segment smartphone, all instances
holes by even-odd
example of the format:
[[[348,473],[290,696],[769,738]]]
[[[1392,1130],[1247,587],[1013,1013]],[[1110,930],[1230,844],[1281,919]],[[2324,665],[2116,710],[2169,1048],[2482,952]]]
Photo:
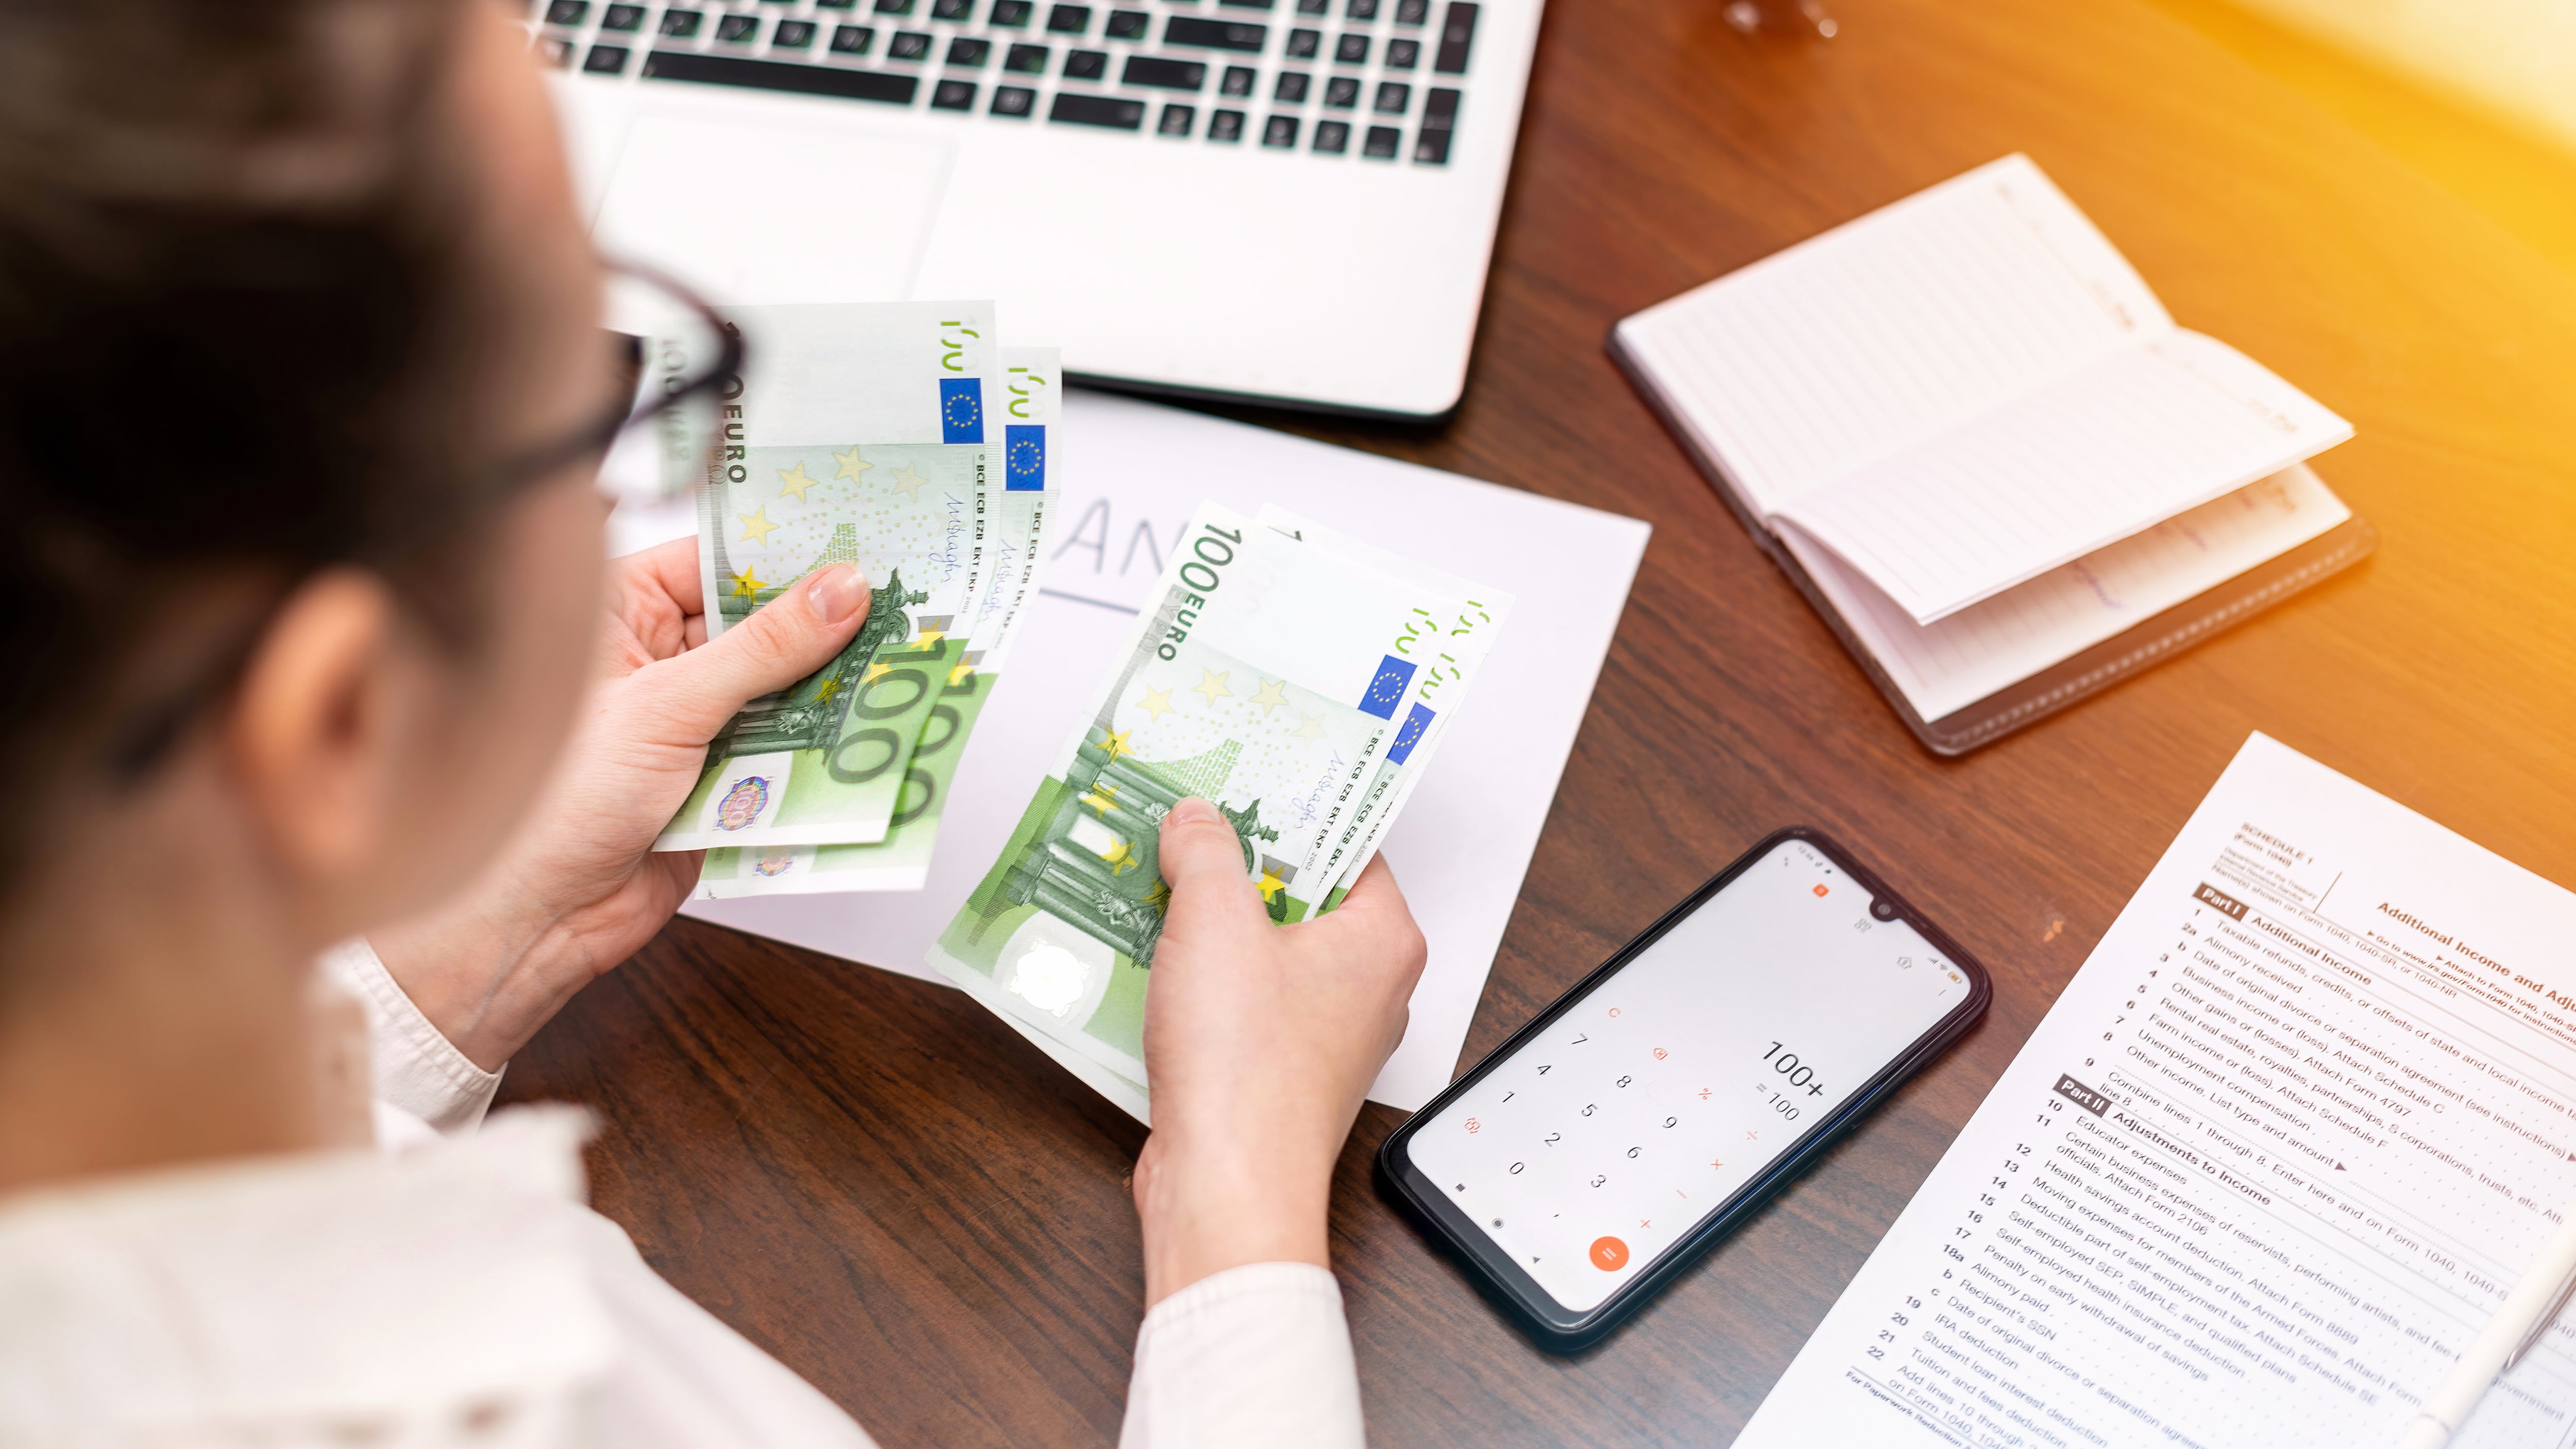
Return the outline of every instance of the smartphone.
[[[1815,830],[1791,827],[1762,841],[1618,951],[1397,1130],[1377,1155],[1379,1187],[1417,1219],[1542,1347],[1569,1353],[1596,1342],[1778,1191],[1833,1140],[1980,1018],[1992,998],[1988,974],[1946,935],[1840,847]]]

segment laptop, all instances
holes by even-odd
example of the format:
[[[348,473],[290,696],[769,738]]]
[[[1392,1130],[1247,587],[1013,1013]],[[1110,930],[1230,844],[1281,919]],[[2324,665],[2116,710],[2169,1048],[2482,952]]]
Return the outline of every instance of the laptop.
[[[686,4],[534,0],[530,20],[555,80],[578,181],[604,249],[662,266],[724,303],[994,297],[1006,337],[1061,344],[1073,378],[1148,392],[1239,397],[1320,410],[1431,418],[1450,412],[1461,395],[1543,0],[1128,0],[1124,5],[1018,0],[687,0]]]

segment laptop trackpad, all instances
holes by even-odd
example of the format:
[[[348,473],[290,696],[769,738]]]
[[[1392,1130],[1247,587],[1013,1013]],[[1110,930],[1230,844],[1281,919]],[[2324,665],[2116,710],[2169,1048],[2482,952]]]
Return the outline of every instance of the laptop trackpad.
[[[635,120],[601,203],[593,233],[606,252],[658,264],[722,304],[881,301],[905,297],[944,188],[951,148],[948,143],[851,132],[648,115]]]

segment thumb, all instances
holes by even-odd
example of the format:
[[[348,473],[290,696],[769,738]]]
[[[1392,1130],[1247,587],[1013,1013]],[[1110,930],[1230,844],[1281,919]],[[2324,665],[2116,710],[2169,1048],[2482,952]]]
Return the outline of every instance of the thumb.
[[[849,643],[867,612],[873,594],[865,577],[849,564],[836,564],[812,574],[741,622],[703,645],[647,666],[637,674],[653,676],[651,685],[674,729],[696,743],[711,739],[749,700],[782,689],[820,668]]]
[[[1173,807],[1159,827],[1159,871],[1173,891],[1169,916],[1185,918],[1207,912],[1259,911],[1258,894],[1246,873],[1240,839],[1222,814],[1207,800],[1192,796]]]

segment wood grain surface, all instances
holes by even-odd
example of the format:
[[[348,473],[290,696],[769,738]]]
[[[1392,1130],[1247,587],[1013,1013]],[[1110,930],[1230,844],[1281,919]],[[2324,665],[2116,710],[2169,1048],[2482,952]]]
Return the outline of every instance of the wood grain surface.
[[[1715,0],[1558,0],[1547,18],[1467,400],[1449,425],[1429,432],[1248,413],[1255,420],[1651,520],[1656,532],[1466,1048],[1470,1062],[1717,866],[1779,824],[1812,823],[1850,844],[1990,966],[1999,992],[1990,1018],[1750,1225],[1599,1348],[1569,1361],[1532,1350],[1369,1188],[1368,1156],[1401,1115],[1370,1107],[1342,1161],[1332,1224],[1374,1442],[1385,1444],[1725,1443],[1741,1426],[2250,730],[2264,731],[2550,878],[2576,880],[2576,285],[2451,197],[2144,0],[1835,0],[1833,41],[1738,35]],[[2181,322],[2240,346],[2354,421],[2360,433],[2318,469],[2384,536],[2379,556],[2356,571],[2060,717],[1955,763],[1918,748],[1612,369],[1601,342],[1617,317],[2010,150],[2029,152],[2130,256]],[[1115,1439],[1140,1309],[1141,1257],[1125,1180],[1143,1133],[957,993],[684,921],[575,1002],[510,1068],[504,1097],[577,1099],[601,1110],[594,1196],[670,1279],[844,1404],[886,1445],[1106,1444]]]

